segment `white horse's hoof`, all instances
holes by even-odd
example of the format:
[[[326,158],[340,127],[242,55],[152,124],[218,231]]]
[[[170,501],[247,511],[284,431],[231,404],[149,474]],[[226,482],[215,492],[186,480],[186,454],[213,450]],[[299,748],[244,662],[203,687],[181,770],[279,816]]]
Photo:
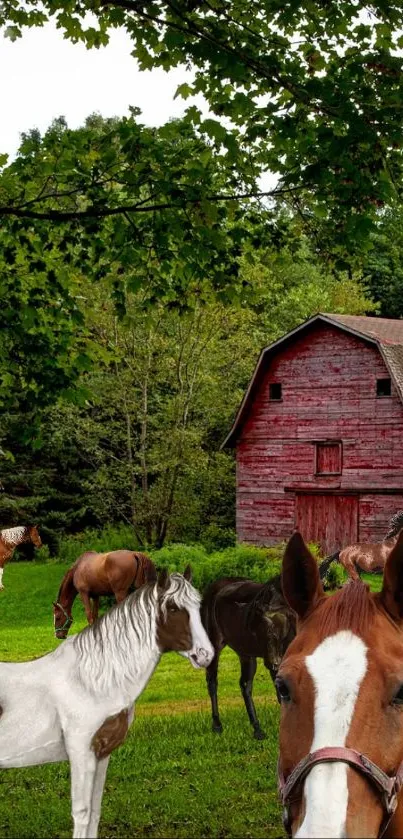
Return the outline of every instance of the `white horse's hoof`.
[[[4,590],[4,585],[2,584],[0,584],[0,590]]]

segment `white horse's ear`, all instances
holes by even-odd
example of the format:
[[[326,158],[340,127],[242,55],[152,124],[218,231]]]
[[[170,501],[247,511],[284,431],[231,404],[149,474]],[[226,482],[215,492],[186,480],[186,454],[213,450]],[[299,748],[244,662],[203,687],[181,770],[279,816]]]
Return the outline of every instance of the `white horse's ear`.
[[[167,589],[169,585],[169,574],[168,570],[165,568],[159,572],[158,577],[158,586],[162,589]]]
[[[191,582],[192,578],[192,572],[190,564],[188,564],[185,569],[184,573],[183,574],[184,578],[190,582]]]
[[[385,609],[394,619],[403,620],[403,530],[400,531],[398,539],[386,562],[383,578],[383,585],[380,598]]]
[[[324,594],[321,582],[317,563],[307,547],[299,531],[295,530],[286,547],[282,568],[282,587],[284,596],[291,609],[295,611],[300,619],[304,619]]]

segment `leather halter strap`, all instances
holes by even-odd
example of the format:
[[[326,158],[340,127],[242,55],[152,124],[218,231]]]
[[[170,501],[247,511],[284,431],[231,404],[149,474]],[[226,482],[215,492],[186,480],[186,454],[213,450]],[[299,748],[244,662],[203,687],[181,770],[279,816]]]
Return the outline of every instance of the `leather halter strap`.
[[[53,605],[60,608],[66,619],[64,623],[61,627],[55,628],[55,633],[59,631],[64,631],[67,627],[67,629],[71,626],[73,622],[73,618],[69,615],[65,608],[57,601],[53,604]]]
[[[285,826],[290,834],[290,829],[288,809],[292,793],[296,787],[307,775],[314,766],[321,763],[334,762],[344,762],[354,767],[369,779],[381,795],[383,805],[386,815],[381,827],[380,837],[382,836],[397,807],[399,793],[403,785],[403,761],[394,776],[389,776],[366,756],[351,748],[333,746],[321,748],[305,756],[294,768],[286,780],[279,768],[279,790],[285,810]]]

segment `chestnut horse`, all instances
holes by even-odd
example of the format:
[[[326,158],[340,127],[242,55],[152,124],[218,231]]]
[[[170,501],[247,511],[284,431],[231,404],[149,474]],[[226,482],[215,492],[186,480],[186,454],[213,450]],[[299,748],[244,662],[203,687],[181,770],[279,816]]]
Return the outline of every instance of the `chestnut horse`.
[[[324,596],[317,564],[297,531],[288,542],[283,561],[282,580],[284,596],[297,616],[297,635],[285,654],[276,679],[277,692],[281,707],[279,758],[279,781],[287,834],[300,839],[326,837],[403,837],[403,797],[400,793],[403,782],[403,532],[399,537],[386,562],[381,593],[373,594],[360,580],[350,583],[331,596]]]
[[[19,526],[5,529],[0,531],[0,590],[5,588],[2,581],[4,566],[12,557],[16,548],[23,543],[31,543],[36,547],[40,547],[42,542],[38,532],[37,526]]]
[[[324,579],[327,571],[332,561],[337,561],[344,567],[347,573],[352,580],[356,580],[360,579],[360,571],[371,573],[382,573],[387,559],[397,541],[399,533],[403,527],[403,511],[399,511],[391,519],[388,533],[382,542],[354,544],[348,546],[328,557],[323,561],[322,566],[323,572],[320,579]]]
[[[98,618],[99,596],[114,595],[118,604],[125,598],[131,587],[138,588],[147,582],[155,581],[157,577],[156,569],[153,563],[146,554],[128,550],[118,550],[105,553],[87,552],[81,555],[66,573],[60,586],[56,601],[53,605],[54,611],[54,625],[56,638],[65,639],[73,621],[71,610],[75,598],[79,594],[84,605],[87,620],[90,625]],[[91,607],[91,598],[93,602]]]
[[[217,687],[218,683],[217,676],[220,653],[227,644],[239,655],[241,667],[240,687],[250,722],[253,727],[255,739],[262,740],[265,736],[260,726],[252,696],[253,682],[257,666],[256,658],[261,656],[274,681],[282,657],[288,645],[295,635],[295,617],[283,599],[279,575],[264,584],[260,584],[244,578],[222,578],[209,585],[203,596],[201,611],[202,621],[216,652],[206,671],[206,679],[212,707],[212,728],[215,733],[222,733],[222,726],[218,709]]]

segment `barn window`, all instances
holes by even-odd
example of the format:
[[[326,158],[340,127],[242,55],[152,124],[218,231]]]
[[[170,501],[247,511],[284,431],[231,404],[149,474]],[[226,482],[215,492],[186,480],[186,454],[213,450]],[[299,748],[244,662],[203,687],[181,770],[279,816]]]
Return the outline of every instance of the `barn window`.
[[[391,396],[391,378],[382,378],[377,380],[376,384],[377,388],[376,392],[378,397]]]
[[[316,474],[341,474],[342,470],[342,446],[340,442],[321,442],[316,444],[316,466],[315,470]]]
[[[272,401],[278,401],[282,399],[282,384],[280,383],[270,383],[269,388],[269,399]]]

